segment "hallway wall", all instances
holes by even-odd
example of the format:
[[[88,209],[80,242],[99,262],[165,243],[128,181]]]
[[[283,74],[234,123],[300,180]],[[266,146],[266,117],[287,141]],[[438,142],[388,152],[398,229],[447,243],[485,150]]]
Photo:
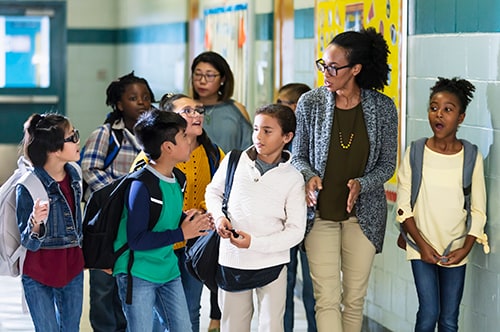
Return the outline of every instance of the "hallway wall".
[[[438,76],[459,76],[471,80],[477,90],[458,135],[476,143],[485,157],[485,172],[489,199],[487,232],[490,238],[491,253],[487,256],[483,255],[480,247],[474,248],[468,269],[465,293],[461,310],[460,329],[466,331],[496,331],[500,325],[500,255],[498,251],[500,240],[500,205],[495,203],[500,194],[500,148],[497,142],[500,124],[500,1],[496,0],[409,0],[408,75],[407,126],[405,139],[407,143],[419,137],[431,135],[426,114],[429,90]],[[102,122],[109,109],[105,104],[105,89],[113,79],[134,70],[136,75],[148,78],[157,99],[165,92],[180,92],[188,88],[188,1],[168,0],[67,0],[68,51],[67,56],[67,114],[80,130],[83,138]],[[368,316],[394,331],[412,331],[417,306],[416,295],[409,264],[405,259],[404,254],[395,244],[397,234],[393,214],[389,214],[385,246],[382,255],[377,255],[370,282],[365,312]],[[248,0],[252,16],[249,35],[254,37],[252,42],[251,71],[266,63],[263,84],[259,85],[255,79],[251,79],[248,108],[251,113],[258,104],[272,101],[273,41],[273,7],[268,0]],[[294,62],[293,79],[314,86],[316,71],[314,67],[315,53],[314,0],[295,0]],[[200,10],[207,6],[241,3],[235,0],[200,0]],[[256,71],[248,77],[258,77]]]

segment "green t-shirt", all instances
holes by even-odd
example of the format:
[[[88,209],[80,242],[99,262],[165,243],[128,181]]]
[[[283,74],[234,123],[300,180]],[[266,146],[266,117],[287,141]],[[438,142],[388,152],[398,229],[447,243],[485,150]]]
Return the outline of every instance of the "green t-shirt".
[[[176,278],[180,275],[180,271],[178,267],[178,261],[173,249],[173,244],[154,249],[146,250],[138,250],[134,251],[134,262],[132,268],[132,275],[151,282],[158,283],[164,283],[172,280]],[[159,184],[163,199],[163,205],[159,219],[152,232],[162,232],[168,230],[178,229],[183,207],[183,196],[179,185],[175,179],[159,178]],[[127,232],[126,228],[128,213],[127,208],[124,207],[117,237],[114,243],[115,250],[121,247],[127,240]],[[113,275],[120,273],[127,273],[127,269],[130,250],[126,250],[116,261],[113,271]]]

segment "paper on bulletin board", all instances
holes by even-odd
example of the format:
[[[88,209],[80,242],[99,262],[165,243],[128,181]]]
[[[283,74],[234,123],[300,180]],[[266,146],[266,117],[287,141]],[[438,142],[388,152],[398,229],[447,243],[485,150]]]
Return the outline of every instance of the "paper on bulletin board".
[[[361,0],[356,1],[350,0],[316,0],[316,16],[317,46],[317,58],[321,57],[323,52],[334,36],[342,32],[351,30],[358,31],[363,28],[373,27],[383,35],[388,44],[390,53],[388,60],[391,70],[387,85],[382,92],[392,98],[398,110],[401,111],[401,69],[402,61],[401,57],[402,39],[402,0]],[[391,202],[395,202],[396,196],[396,172],[391,179],[385,184],[387,200]],[[322,73],[318,72],[317,81],[317,86],[322,86],[324,82]]]

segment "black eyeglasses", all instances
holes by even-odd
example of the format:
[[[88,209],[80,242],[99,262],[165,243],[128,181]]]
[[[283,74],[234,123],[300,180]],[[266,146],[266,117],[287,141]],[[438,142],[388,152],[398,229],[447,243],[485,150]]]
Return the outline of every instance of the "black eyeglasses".
[[[80,135],[78,130],[77,129],[73,129],[73,134],[70,136],[64,139],[64,142],[71,142],[76,144],[77,143],[80,141]]]
[[[190,108],[192,107],[186,107],[178,112],[178,114],[185,114],[189,117],[203,116],[205,112],[205,109],[202,107]]]
[[[206,73],[207,74],[199,73],[196,72],[192,74],[192,77],[193,81],[201,81],[203,77],[204,79],[205,77],[206,82],[210,82],[210,83],[214,81],[216,77],[220,76],[220,74]]]
[[[330,76],[337,76],[338,69],[339,70],[346,68],[350,68],[354,66],[350,64],[344,66],[338,67],[337,67],[333,65],[327,65],[322,58],[315,61],[317,69],[324,74],[326,70]]]

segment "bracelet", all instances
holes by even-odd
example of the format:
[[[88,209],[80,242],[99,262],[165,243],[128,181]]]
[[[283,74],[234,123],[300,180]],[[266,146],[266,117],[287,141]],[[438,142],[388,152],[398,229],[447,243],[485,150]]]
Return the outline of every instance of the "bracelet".
[[[35,220],[35,219],[33,215],[31,215],[29,221],[30,225],[32,228],[35,227],[35,226],[41,224],[39,223]]]

